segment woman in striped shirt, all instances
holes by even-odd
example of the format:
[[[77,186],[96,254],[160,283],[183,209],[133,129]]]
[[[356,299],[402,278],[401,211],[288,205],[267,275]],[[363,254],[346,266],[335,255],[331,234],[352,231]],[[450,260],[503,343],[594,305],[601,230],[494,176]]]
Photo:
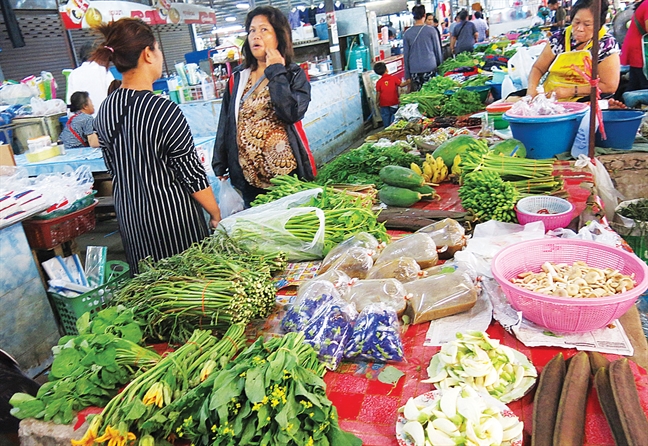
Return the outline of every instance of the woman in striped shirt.
[[[179,253],[208,235],[208,228],[201,207],[210,215],[210,225],[215,227],[220,220],[220,212],[203,167],[197,155],[187,121],[176,104],[152,93],[152,83],[162,75],[163,55],[150,27],[139,19],[124,18],[98,28],[106,40],[95,50],[94,59],[106,65],[111,61],[123,75],[122,86],[103,102],[95,119],[95,124],[106,164],[114,183],[115,209],[128,262],[133,274],[138,272],[138,262],[149,256],[156,260]]]

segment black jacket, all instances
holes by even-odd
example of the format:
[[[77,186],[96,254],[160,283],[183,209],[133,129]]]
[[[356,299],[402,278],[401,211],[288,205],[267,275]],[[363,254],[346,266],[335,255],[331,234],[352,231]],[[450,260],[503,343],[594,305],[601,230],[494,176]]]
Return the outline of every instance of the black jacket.
[[[280,64],[273,64],[265,68],[271,100],[277,117],[288,124],[286,128],[290,144],[297,163],[296,173],[300,179],[311,181],[314,177],[313,170],[304,133],[299,131],[300,122],[307,110],[310,102],[310,95],[311,87],[302,69],[297,64],[291,64],[287,67]],[[238,158],[237,131],[236,124],[235,105],[238,89],[245,86],[240,84],[242,66],[234,71],[229,87],[224,93],[213,155],[212,166],[217,176],[223,176],[228,172],[232,183],[243,195],[244,200],[249,203],[261,190],[252,186],[245,180]],[[248,122],[239,122],[240,125],[255,125]]]

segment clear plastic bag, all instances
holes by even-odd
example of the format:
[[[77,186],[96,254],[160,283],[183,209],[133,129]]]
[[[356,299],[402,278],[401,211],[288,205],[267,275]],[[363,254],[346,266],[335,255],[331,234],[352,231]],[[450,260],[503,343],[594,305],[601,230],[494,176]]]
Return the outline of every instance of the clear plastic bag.
[[[354,305],[358,311],[362,311],[369,305],[375,303],[380,303],[394,309],[398,315],[403,313],[407,305],[406,298],[407,293],[406,289],[402,283],[395,279],[376,279],[374,280],[360,280],[351,284],[343,298]]]
[[[330,270],[323,274],[318,274],[314,280],[326,280],[332,283],[342,296],[345,294],[350,284],[351,279],[345,272],[334,269],[330,269]]]
[[[412,257],[401,257],[379,265],[374,265],[367,275],[367,279],[385,279],[392,278],[398,280],[403,283],[418,279],[424,277],[426,274],[421,269],[417,262]]]
[[[263,205],[248,209],[221,220],[218,228],[239,239],[241,244],[262,253],[275,253],[280,251],[285,253],[288,261],[299,261],[321,259],[323,255],[325,228],[325,215],[321,209],[314,207],[296,207],[309,201],[312,196],[322,193],[321,187],[300,192]],[[305,241],[294,235],[284,227],[291,218],[309,213],[313,213],[317,216],[319,224],[312,240]]]
[[[359,359],[376,362],[403,361],[403,346],[400,334],[400,327],[397,314],[392,308],[380,303],[375,303],[367,306],[359,315],[345,349],[345,359]]]
[[[417,232],[428,234],[432,239],[436,245],[439,258],[445,260],[452,258],[456,252],[462,249],[466,244],[465,229],[458,221],[448,218],[438,221],[418,230]]]
[[[413,258],[419,265],[423,269],[435,266],[438,262],[438,257],[436,245],[430,236],[423,233],[414,233],[393,242],[385,247],[376,262],[376,265],[383,264],[404,256]]]
[[[365,232],[361,232],[336,245],[325,257],[320,267],[320,273],[324,273],[345,253],[352,248],[359,247],[368,249],[373,251],[375,256],[384,245],[376,239],[373,235]]]
[[[586,167],[591,171],[594,176],[594,183],[596,187],[597,194],[603,202],[605,215],[608,221],[612,221],[616,209],[620,200],[624,199],[623,195],[616,189],[605,167],[601,161],[595,159],[593,164],[591,159],[585,155],[580,154],[575,164],[576,167]]]
[[[345,348],[352,330],[352,324],[357,315],[355,308],[344,301],[340,299],[332,298],[319,306],[314,314],[307,322],[301,331],[305,336],[305,342],[312,346],[317,353],[320,360],[326,367],[332,370],[336,369],[343,357]]]
[[[375,251],[359,247],[353,247],[340,256],[332,265],[331,268],[343,272],[353,279],[364,279],[374,264],[372,256]]]
[[[220,185],[217,199],[221,214],[221,218],[226,218],[235,213],[242,211],[244,208],[244,201],[240,194],[233,187],[229,179],[220,179]]]
[[[284,332],[293,332],[302,330],[307,323],[314,315],[321,306],[334,299],[340,299],[341,295],[333,283],[326,280],[314,279],[300,286],[297,294],[288,308],[281,322],[281,327]]]
[[[412,323],[416,324],[456,314],[471,309],[477,301],[478,289],[468,273],[458,270],[453,273],[436,275],[405,284],[405,288],[408,294],[408,306],[407,313],[411,318]]]

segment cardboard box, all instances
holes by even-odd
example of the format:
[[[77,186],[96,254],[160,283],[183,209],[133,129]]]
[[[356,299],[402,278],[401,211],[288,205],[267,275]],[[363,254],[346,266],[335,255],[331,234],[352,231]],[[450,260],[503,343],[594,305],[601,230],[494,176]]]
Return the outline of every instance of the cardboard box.
[[[16,166],[13,150],[11,145],[7,144],[2,144],[0,147],[0,166]]]

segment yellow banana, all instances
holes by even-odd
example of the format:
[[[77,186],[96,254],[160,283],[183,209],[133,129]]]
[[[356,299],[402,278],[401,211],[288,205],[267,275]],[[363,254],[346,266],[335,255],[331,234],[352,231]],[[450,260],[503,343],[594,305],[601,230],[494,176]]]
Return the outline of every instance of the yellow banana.
[[[423,165],[423,176],[426,182],[430,182],[430,181],[433,176],[434,172],[431,165],[426,161]]]
[[[435,161],[436,162],[437,170],[440,170],[445,164],[442,158],[441,157],[437,157]]]
[[[448,169],[447,165],[444,164],[441,170],[442,174],[442,177],[439,182],[441,182],[445,181],[448,177]]]
[[[410,168],[412,170],[417,173],[417,174],[422,175],[423,173],[419,165],[415,163],[411,163]]]
[[[461,161],[461,157],[458,153],[454,158],[451,173],[455,175],[461,175],[461,167],[460,165]]]
[[[434,162],[434,158],[432,154],[428,153],[426,153],[426,162],[430,163],[433,162]]]

